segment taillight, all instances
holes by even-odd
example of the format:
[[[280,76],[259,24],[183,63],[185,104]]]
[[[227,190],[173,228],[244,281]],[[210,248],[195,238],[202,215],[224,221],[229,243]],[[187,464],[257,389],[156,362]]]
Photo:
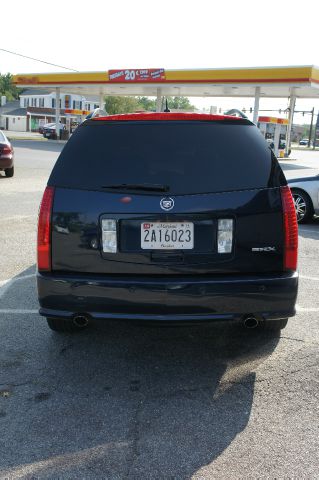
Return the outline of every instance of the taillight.
[[[296,214],[294,204],[293,198],[289,186],[281,187],[281,194],[283,209],[284,237],[284,270],[297,270],[298,239],[298,227]]]
[[[54,195],[54,187],[46,187],[43,196],[40,208],[38,222],[37,252],[38,266],[39,271],[51,271],[51,220],[52,210]]]
[[[2,152],[1,152],[3,155],[7,155],[12,154],[12,148],[11,146],[5,145],[4,147],[3,145]]]

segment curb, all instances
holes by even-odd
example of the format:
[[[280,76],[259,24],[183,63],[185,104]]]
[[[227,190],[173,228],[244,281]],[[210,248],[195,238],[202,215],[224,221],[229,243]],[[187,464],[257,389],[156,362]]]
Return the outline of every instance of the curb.
[[[288,158],[281,157],[283,158],[278,157],[277,159],[279,162],[284,161],[297,161],[297,160],[296,158],[292,158],[286,157]]]
[[[29,140],[38,141],[43,142],[41,141],[46,141],[46,139],[42,138],[26,137],[18,137],[18,136],[16,137],[10,136],[10,140]]]
[[[52,140],[43,138],[25,137],[12,137],[11,135],[10,140],[14,141],[17,140],[23,140],[41,142],[51,143],[60,144],[64,144],[68,142],[65,140]]]

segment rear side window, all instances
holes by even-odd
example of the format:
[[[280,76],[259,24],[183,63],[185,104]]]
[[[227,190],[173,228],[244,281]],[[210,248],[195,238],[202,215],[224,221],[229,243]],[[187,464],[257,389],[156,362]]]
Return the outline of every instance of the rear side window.
[[[169,186],[168,194],[176,195],[205,193],[270,187],[285,184],[284,177],[276,159],[258,129],[249,122],[231,121],[202,122],[196,121],[154,121],[150,122],[138,121],[133,122],[87,121],[79,127],[63,150],[50,177],[49,185],[70,188],[101,190],[104,185],[125,184],[164,184]]]

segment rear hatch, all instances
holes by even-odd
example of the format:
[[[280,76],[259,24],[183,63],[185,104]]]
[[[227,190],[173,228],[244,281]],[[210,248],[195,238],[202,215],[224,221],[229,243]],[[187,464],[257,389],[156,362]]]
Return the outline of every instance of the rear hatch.
[[[277,272],[282,271],[284,237],[280,186],[287,184],[276,159],[256,127],[247,120],[232,118],[211,121],[185,120],[147,120],[143,117],[139,121],[90,120],[81,125],[64,148],[47,184],[55,188],[52,222],[52,270],[65,273],[78,272],[85,274],[176,275]]]

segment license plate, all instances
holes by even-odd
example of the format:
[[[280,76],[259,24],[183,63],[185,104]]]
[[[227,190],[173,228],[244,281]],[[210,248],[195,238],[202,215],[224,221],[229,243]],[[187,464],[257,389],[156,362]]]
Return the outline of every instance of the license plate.
[[[193,249],[194,243],[194,224],[189,222],[185,223],[180,222],[166,223],[155,222],[157,223],[141,223],[141,249],[171,250],[180,249],[178,250]]]

